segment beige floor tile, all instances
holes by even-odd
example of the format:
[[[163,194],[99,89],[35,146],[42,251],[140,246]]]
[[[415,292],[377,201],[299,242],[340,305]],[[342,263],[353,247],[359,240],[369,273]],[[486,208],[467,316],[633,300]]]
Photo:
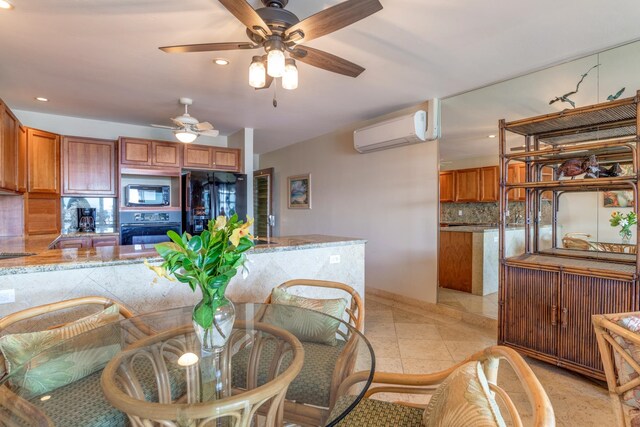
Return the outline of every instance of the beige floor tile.
[[[375,336],[371,337],[367,337],[372,346],[374,350],[376,358],[400,358],[398,343],[396,339],[385,337],[378,337]]]
[[[440,340],[441,338],[436,325],[417,323],[412,323],[396,322],[395,328],[398,338],[415,339],[427,339],[425,340],[435,339]]]
[[[445,340],[470,341],[480,341],[485,342],[487,346],[496,344],[497,340],[495,333],[491,333],[483,329],[472,327],[461,322],[454,326],[445,326],[437,325],[437,329],[441,337]]]
[[[446,369],[450,367],[455,363],[451,360],[431,360],[425,359],[403,358],[402,361],[402,366],[405,374],[424,374],[435,373]]]
[[[365,333],[367,337],[385,337],[396,338],[396,328],[393,322],[385,322],[371,321],[367,320],[365,323]]]
[[[482,350],[487,347],[486,343],[482,341],[444,341],[445,345],[454,361],[458,362],[463,360],[474,353]]]
[[[402,360],[399,358],[388,358],[380,357],[375,359],[376,368],[376,372],[400,373],[404,372]]]
[[[365,310],[365,322],[393,322],[393,313],[391,309],[382,309],[378,310],[373,310],[371,311]]]
[[[433,319],[408,311],[400,309],[393,309],[393,316],[394,322],[399,323],[415,323],[434,324],[436,323]]]
[[[400,350],[400,354],[403,359],[408,358],[415,359],[442,360],[451,361],[452,358],[447,348],[442,340],[427,340],[405,339],[398,339],[398,345]]]

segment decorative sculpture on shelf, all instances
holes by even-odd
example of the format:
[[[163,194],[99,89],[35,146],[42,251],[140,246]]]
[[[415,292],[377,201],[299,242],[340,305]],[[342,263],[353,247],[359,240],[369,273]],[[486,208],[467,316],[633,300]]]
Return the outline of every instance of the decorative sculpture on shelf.
[[[593,69],[599,67],[600,64],[597,64],[592,67],[584,74],[581,77],[576,86],[576,90],[563,94],[565,95],[558,96],[549,101],[549,105],[551,105],[558,101],[562,102],[566,102],[570,104],[575,109],[575,102],[568,97],[575,95],[579,90],[580,86],[584,80]]]
[[[571,177],[573,180],[577,175],[585,174],[585,178],[597,178],[600,171],[600,166],[599,166],[595,155],[592,155],[584,159],[570,159],[566,160],[559,166],[558,171],[559,177]]]
[[[623,172],[623,170],[619,163],[615,163],[608,169],[607,169],[601,166],[598,166],[598,171],[597,176],[600,177],[616,177],[620,176]]]
[[[613,94],[608,96],[607,99],[609,101],[613,101],[619,98],[622,94],[625,91],[626,87],[624,87],[618,91],[615,95]]]

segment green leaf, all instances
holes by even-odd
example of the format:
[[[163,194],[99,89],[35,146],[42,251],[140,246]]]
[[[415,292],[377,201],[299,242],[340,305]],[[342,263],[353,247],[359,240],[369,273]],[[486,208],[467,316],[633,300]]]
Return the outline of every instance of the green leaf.
[[[197,252],[201,250],[203,246],[202,244],[202,240],[200,236],[194,236],[189,240],[187,245],[188,249],[193,250],[191,251]]]
[[[167,236],[176,244],[180,247],[185,249],[185,242],[184,242],[179,234],[172,230],[171,230],[167,232]]]
[[[213,311],[212,307],[208,304],[201,302],[195,308],[193,314],[193,318],[199,325],[205,329],[211,327],[213,320]]]

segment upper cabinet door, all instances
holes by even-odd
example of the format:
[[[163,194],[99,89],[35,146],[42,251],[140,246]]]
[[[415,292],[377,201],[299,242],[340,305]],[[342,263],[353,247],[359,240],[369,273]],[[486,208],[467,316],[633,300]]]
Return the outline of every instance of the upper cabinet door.
[[[241,170],[240,163],[240,150],[236,149],[222,148],[213,147],[213,168],[218,170],[239,171]]]
[[[132,138],[120,138],[121,164],[128,165],[147,166],[151,166],[152,162],[152,141],[148,140]]]
[[[18,134],[19,124],[17,120],[5,105],[0,104],[0,128],[1,132],[0,139],[0,147],[1,151],[0,156],[0,187],[7,190],[18,191]]]
[[[116,141],[77,137],[64,137],[63,142],[63,149],[62,153],[63,159],[63,182],[62,195],[68,195],[117,196],[116,165],[117,161],[116,152]]]
[[[506,182],[513,184],[526,182],[526,165],[523,163],[514,163],[509,165],[508,170],[508,181]],[[508,201],[524,201],[526,198],[526,191],[522,188],[517,189],[513,189],[508,192]]]
[[[455,201],[454,186],[454,171],[446,171],[439,174],[440,181],[439,185],[440,191],[440,202],[451,202]]]
[[[455,200],[461,202],[474,202],[479,200],[480,192],[480,174],[479,169],[467,169],[455,171]]]
[[[185,144],[184,149],[183,164],[185,168],[208,169],[212,169],[213,157],[213,152],[212,147],[199,145]]]
[[[180,150],[180,145],[176,143],[168,142],[152,141],[152,155],[153,155],[151,163],[155,166],[174,167],[181,167]]]
[[[18,172],[17,176],[18,190],[20,192],[27,192],[27,171],[28,167],[27,162],[27,128],[21,125],[18,128]]]
[[[59,176],[60,166],[60,135],[29,128],[27,132],[28,162],[28,191],[35,193],[49,193],[60,194]]]
[[[485,202],[491,202],[499,200],[499,175],[497,166],[488,167],[480,168],[480,180],[481,184],[480,201]]]

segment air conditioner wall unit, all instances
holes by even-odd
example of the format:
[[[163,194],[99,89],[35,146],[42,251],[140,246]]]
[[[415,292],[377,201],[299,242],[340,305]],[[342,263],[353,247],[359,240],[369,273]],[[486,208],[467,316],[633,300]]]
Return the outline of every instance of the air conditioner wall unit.
[[[433,140],[439,136],[439,104],[438,100],[431,100],[429,103],[429,114],[423,110],[396,118],[388,120],[354,131],[354,148],[361,153],[365,153]]]

